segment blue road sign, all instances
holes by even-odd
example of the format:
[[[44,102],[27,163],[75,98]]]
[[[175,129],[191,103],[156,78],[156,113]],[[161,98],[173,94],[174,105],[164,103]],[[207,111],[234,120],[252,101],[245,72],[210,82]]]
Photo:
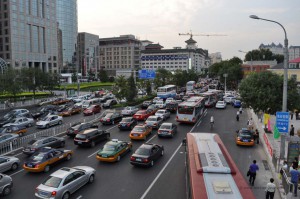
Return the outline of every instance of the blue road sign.
[[[155,71],[153,70],[148,70],[142,69],[144,70],[139,70],[139,78],[142,79],[154,79],[156,74],[155,75]]]
[[[276,126],[280,133],[288,133],[289,123],[289,112],[276,112]]]

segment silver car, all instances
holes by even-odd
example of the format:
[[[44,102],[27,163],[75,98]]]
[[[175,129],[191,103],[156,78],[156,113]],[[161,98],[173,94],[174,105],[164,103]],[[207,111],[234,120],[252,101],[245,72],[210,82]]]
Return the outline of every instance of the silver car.
[[[11,190],[13,186],[12,178],[9,176],[4,174],[0,174],[0,194],[6,196],[4,195],[9,195],[11,192]]]
[[[20,160],[18,158],[11,156],[0,156],[0,173],[7,172],[5,171],[11,170],[15,170],[19,167],[20,163]]]
[[[139,109],[137,107],[133,106],[128,106],[124,108],[121,112],[122,115],[124,116],[128,115],[131,116],[135,114]]]
[[[51,126],[58,125],[62,124],[63,120],[64,119],[60,116],[56,115],[49,115],[47,116],[41,120],[36,123],[36,127],[39,128],[49,128]]]
[[[87,183],[93,183],[95,176],[95,174],[96,170],[91,167],[85,166],[76,166],[78,167],[66,168],[62,168],[53,173],[41,184],[36,188],[36,190],[35,194],[36,198],[44,199],[48,198],[55,199],[65,199],[70,198],[70,195]]]
[[[19,138],[19,135],[17,134],[13,134],[7,133],[9,134],[0,135],[0,144],[9,142],[10,141],[11,141],[13,145],[17,144],[17,138]]]
[[[170,118],[170,111],[163,109],[158,110],[155,114],[155,116],[157,116],[163,118],[163,120],[165,120],[169,118]]]
[[[9,123],[6,124],[2,127],[4,127],[13,126],[11,125],[17,126],[30,127],[34,125],[34,120],[31,118],[21,117],[19,117],[14,119]]]
[[[152,116],[148,117],[146,121],[145,120],[145,124],[148,126],[151,126],[152,128],[156,128],[158,129],[163,122],[163,119],[161,117],[157,116]]]

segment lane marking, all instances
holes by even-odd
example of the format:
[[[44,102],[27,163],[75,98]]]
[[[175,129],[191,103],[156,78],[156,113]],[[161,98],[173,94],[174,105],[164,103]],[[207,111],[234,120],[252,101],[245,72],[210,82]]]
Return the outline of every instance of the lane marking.
[[[141,197],[140,199],[144,199],[151,189],[162,174],[169,164],[179,150],[182,146],[181,143],[172,155],[171,157],[159,173],[156,177],[152,182],[150,185]]]
[[[108,131],[118,126],[118,124],[110,128],[106,129]]]
[[[19,153],[15,155],[11,154],[14,156],[18,156],[24,153],[22,152]]]
[[[77,199],[79,199],[83,197],[81,195],[76,198]]]
[[[198,120],[189,132],[192,132],[196,126],[197,126],[202,122],[202,118],[206,116],[207,114],[207,108],[204,112],[204,114],[199,118],[199,122]]]
[[[10,175],[10,176],[14,176],[14,175],[19,173],[25,170],[23,169],[22,169],[18,171]]]
[[[146,143],[149,143],[152,139],[156,137],[158,135],[155,135],[149,139]]]
[[[93,156],[97,153],[99,153],[97,152],[101,149],[98,149],[97,151],[87,157],[89,158]]]
[[[201,123],[202,122],[201,119],[197,126],[198,127]]]

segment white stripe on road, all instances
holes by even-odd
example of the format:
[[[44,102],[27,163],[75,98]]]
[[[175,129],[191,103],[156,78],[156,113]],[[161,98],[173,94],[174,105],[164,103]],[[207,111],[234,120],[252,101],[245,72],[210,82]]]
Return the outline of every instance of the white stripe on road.
[[[202,122],[201,119],[197,126],[198,127],[201,123]]]
[[[83,197],[81,195],[76,198],[77,199],[81,199]]]
[[[21,172],[25,170],[23,169],[20,170],[10,175],[11,176],[12,176]]]
[[[149,143],[152,139],[156,137],[158,135],[155,135],[149,139],[146,143]]]
[[[162,174],[169,164],[174,157],[175,155],[182,146],[181,143],[176,150],[168,161],[156,177],[144,193],[141,197],[140,199],[144,199],[147,195],[156,182]]]

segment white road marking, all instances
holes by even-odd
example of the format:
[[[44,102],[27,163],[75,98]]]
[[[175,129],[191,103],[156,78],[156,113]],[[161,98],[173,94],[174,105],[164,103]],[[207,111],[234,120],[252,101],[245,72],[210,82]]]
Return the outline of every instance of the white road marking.
[[[118,124],[110,128],[109,128],[105,130],[110,130],[118,126]]]
[[[77,199],[79,199],[83,197],[81,195],[76,198]]]
[[[144,199],[151,189],[162,174],[169,164],[174,157],[175,155],[182,146],[181,143],[172,155],[171,157],[159,173],[147,189],[141,197],[140,199]]]
[[[158,135],[155,135],[149,139],[146,143],[148,143]]]
[[[197,126],[198,127],[201,123],[202,122],[201,119]]]
[[[25,170],[23,169],[20,170],[10,175],[11,176],[12,176],[21,172]]]
[[[92,157],[93,156],[97,153],[98,153],[99,149],[97,151],[88,156],[88,158]]]
[[[19,153],[13,156],[18,156],[24,153],[22,152],[20,153]]]

